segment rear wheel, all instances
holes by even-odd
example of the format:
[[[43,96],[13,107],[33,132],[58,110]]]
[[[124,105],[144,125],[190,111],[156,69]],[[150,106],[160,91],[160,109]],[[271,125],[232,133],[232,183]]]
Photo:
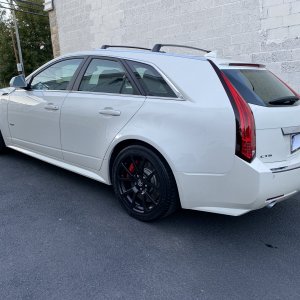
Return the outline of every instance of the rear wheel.
[[[2,136],[1,131],[0,132],[0,154],[4,152],[6,148],[6,146],[4,140]]]
[[[112,170],[112,179],[115,192],[122,205],[130,215],[142,221],[152,221],[166,216],[175,211],[179,204],[176,182],[170,168],[157,154],[145,147],[137,145],[138,146],[130,146],[121,151],[114,162]]]

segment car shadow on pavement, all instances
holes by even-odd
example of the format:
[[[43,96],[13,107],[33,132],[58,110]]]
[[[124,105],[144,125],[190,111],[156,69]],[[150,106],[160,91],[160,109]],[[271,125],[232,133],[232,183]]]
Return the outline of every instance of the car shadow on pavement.
[[[112,216],[115,212],[117,217],[121,218],[123,223],[127,217],[129,223],[134,223],[142,228],[151,228],[163,232],[175,232],[186,236],[191,235],[196,235],[212,239],[220,239],[227,242],[248,241],[257,241],[258,245],[262,245],[270,249],[276,249],[280,248],[280,244],[286,235],[286,230],[293,230],[288,226],[292,223],[299,224],[300,208],[299,201],[297,201],[298,195],[277,205],[271,209],[266,208],[248,213],[242,216],[236,217],[189,210],[180,210],[174,214],[164,219],[149,223],[140,222],[129,217],[121,208],[113,192],[112,187],[41,161],[11,150],[4,156],[17,168],[27,169],[27,172],[34,174],[35,172],[39,173],[38,180],[41,180],[41,176],[44,176],[44,182],[50,179],[53,185],[53,177],[58,190],[74,189],[74,186],[78,188],[77,198],[82,191],[88,190],[91,196],[82,201],[89,201],[101,211],[105,208],[106,211],[110,210]],[[276,235],[280,235],[280,243],[277,242]],[[63,184],[60,186],[60,179],[64,179]],[[71,198],[65,197],[64,201],[69,201]]]

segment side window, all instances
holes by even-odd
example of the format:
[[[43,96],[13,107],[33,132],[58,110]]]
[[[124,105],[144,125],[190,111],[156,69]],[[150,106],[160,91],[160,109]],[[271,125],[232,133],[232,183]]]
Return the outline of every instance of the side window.
[[[31,83],[31,88],[35,90],[66,90],[73,76],[83,59],[79,58],[80,59],[68,59],[54,64],[49,67],[38,74],[34,77]]]
[[[169,86],[163,78],[152,66],[145,64],[137,62],[128,61],[129,64],[136,77],[146,92],[148,97],[149,96],[168,97],[177,98],[176,94],[174,92]]]
[[[79,91],[83,91],[104,93],[125,94],[133,94],[137,96],[138,92],[130,82],[126,75],[125,71],[121,63],[112,60],[104,59],[93,59],[89,65],[83,77],[79,87]]]

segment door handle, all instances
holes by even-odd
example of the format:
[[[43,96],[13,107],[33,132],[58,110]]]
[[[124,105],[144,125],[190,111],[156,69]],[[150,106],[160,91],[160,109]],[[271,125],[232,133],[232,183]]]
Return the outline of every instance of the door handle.
[[[59,110],[59,106],[53,104],[53,103],[50,103],[46,104],[44,108],[47,110],[50,110],[55,111]]]
[[[121,111],[115,110],[111,108],[105,108],[101,110],[100,109],[99,114],[103,115],[112,116],[119,116],[121,115]]]

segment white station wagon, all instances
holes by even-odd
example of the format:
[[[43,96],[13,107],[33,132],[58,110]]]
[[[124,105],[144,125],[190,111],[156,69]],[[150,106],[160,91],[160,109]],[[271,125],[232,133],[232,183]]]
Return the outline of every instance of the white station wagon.
[[[179,207],[236,216],[267,206],[272,206],[276,203],[297,193],[300,189],[300,114],[299,95],[262,65],[223,60],[210,53],[203,56],[180,55],[162,52],[160,47],[173,45],[156,44],[153,49],[124,49],[130,47],[105,45],[99,50],[69,54],[50,61],[25,79],[21,74],[11,80],[12,89],[6,90],[0,97],[0,153],[8,147],[55,165],[107,184],[112,184],[115,192],[122,205],[130,215],[140,220],[149,221],[169,215]]]

